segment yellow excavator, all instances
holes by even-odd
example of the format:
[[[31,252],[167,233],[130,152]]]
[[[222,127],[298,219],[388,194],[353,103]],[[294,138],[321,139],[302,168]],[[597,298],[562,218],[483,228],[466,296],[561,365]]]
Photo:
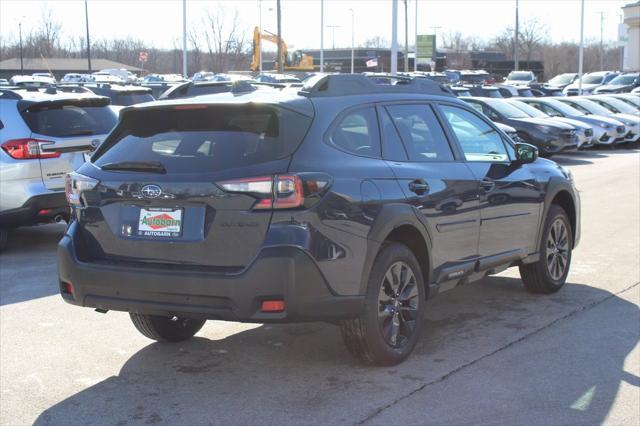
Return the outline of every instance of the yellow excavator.
[[[283,71],[314,71],[313,57],[297,51],[289,53],[284,39],[280,39],[281,45],[281,56],[280,60],[284,61]],[[253,48],[253,56],[250,70],[255,71],[259,70],[260,53],[261,45],[260,41],[263,40],[278,44],[278,36],[268,32],[261,33],[259,27],[254,27]],[[278,70],[278,59],[274,63],[274,70]]]

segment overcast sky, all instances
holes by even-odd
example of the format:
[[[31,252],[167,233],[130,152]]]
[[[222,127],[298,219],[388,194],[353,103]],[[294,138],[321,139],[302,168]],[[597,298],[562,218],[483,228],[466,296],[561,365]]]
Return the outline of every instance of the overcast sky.
[[[179,45],[182,32],[182,0],[88,0],[91,38],[131,37],[147,41],[152,47],[169,47]],[[436,26],[438,33],[459,31],[465,35],[489,39],[498,34],[515,20],[515,0],[418,0],[418,32],[422,34],[433,33]],[[331,48],[335,31],[335,47],[351,47],[351,7],[355,17],[354,33],[356,45],[376,36],[391,40],[391,0],[325,0],[325,26],[338,25],[337,29],[325,28],[325,48]],[[17,39],[19,21],[25,33],[38,28],[43,10],[50,9],[61,24],[63,35],[79,36],[85,32],[83,0],[0,0],[0,35],[4,43]],[[520,0],[520,22],[536,18],[546,26],[550,38],[557,42],[578,40],[580,27],[580,0]],[[203,17],[208,11],[216,11],[220,5],[226,10],[226,15],[231,16],[236,9],[239,13],[241,27],[250,32],[258,23],[261,2],[263,29],[276,32],[275,0],[229,0],[223,1],[187,0],[187,21],[190,28],[201,28]],[[283,37],[288,45],[299,48],[314,48],[320,46],[320,0],[282,0],[282,25]],[[585,8],[585,39],[600,40],[600,11],[605,13],[604,40],[615,40],[622,7],[632,0],[587,0]],[[409,0],[409,32],[411,41],[414,32],[415,12],[415,0]],[[399,40],[404,40],[404,5],[399,0]]]

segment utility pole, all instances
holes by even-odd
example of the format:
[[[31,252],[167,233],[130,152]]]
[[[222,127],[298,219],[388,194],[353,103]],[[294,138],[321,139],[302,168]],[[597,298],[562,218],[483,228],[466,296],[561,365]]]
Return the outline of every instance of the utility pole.
[[[187,23],[186,16],[186,0],[183,0],[183,76],[186,80],[187,76],[187,38],[186,21]]]
[[[278,73],[282,74],[284,71],[284,60],[282,56],[282,45],[281,22],[281,9],[280,0],[277,0],[277,30],[278,42],[277,47],[278,69]]]
[[[354,12],[353,8],[350,8],[351,16],[351,70],[351,74],[354,74],[354,22]]]
[[[24,71],[23,60],[23,45],[22,43],[21,22],[19,22],[19,45],[20,59],[20,63],[21,73],[25,72]]]
[[[600,12],[600,70],[604,70],[604,54],[603,35],[604,11]]]
[[[391,46],[390,71],[392,76],[397,76],[397,59],[398,51],[397,28],[398,2],[398,0],[392,0],[392,29]]]
[[[514,70],[519,70],[519,0],[516,0],[515,24],[514,50]]]
[[[418,62],[418,49],[417,45],[418,41],[418,0],[415,0],[415,18],[414,41],[415,45],[414,50],[415,50],[414,55],[414,72],[418,70],[418,66],[417,68]]]
[[[321,0],[321,15],[320,36],[320,72],[324,72],[324,0]]]
[[[332,49],[335,50],[335,29],[341,27],[338,25],[327,25],[327,28],[331,28],[332,30]]]
[[[409,70],[408,57],[408,1],[404,0],[405,23],[405,39],[404,60],[404,72],[408,72]]]
[[[579,61],[578,78],[579,80],[578,95],[582,95],[582,83],[583,71],[584,49],[584,12],[585,0],[581,0],[581,5],[580,28],[580,34],[579,57]]]
[[[88,71],[90,74],[92,70],[91,62],[90,41],[89,32],[88,13],[88,9],[87,0],[85,0],[85,15],[86,27],[87,49]]]

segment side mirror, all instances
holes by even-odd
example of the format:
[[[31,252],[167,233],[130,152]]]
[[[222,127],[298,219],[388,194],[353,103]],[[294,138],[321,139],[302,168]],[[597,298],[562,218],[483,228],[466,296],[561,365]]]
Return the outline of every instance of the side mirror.
[[[537,147],[530,144],[524,143],[515,143],[515,149],[516,161],[521,164],[532,163],[537,160],[539,155]]]

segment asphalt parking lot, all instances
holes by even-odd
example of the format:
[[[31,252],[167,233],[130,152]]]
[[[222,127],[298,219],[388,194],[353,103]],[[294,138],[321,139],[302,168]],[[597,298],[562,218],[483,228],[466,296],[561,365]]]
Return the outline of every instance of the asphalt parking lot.
[[[392,368],[365,367],[349,357],[336,327],[320,323],[277,326],[252,325],[209,321],[194,340],[176,345],[154,343],[139,334],[124,313],[110,312],[105,315],[65,304],[57,293],[55,246],[65,226],[51,225],[14,231],[8,250],[0,255],[0,424],[386,424],[640,424],[640,150],[623,149],[580,152],[557,157],[557,161],[571,169],[582,195],[582,242],[575,252],[566,288],[552,296],[534,296],[524,291],[516,269],[446,293],[428,303],[425,332],[410,359]]]

